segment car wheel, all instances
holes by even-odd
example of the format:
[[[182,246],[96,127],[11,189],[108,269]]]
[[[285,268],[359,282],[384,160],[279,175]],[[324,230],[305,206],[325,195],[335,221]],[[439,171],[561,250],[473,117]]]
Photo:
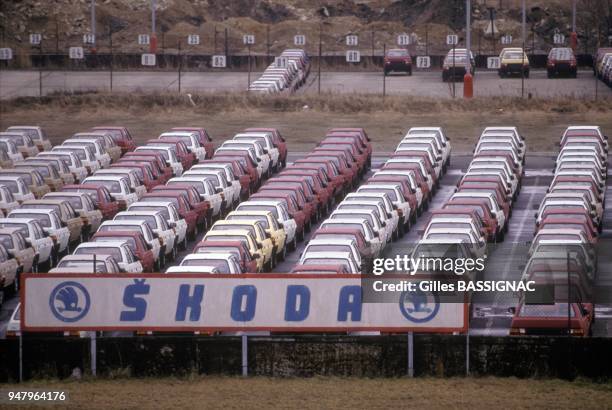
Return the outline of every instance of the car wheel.
[[[185,235],[185,237],[181,243],[181,250],[185,251],[186,249],[187,251],[187,238]]]
[[[300,231],[299,236],[299,241],[303,241],[305,236],[305,230],[304,228]]]
[[[285,244],[279,257],[279,258],[281,261],[285,261],[286,257],[287,249],[287,245]]]

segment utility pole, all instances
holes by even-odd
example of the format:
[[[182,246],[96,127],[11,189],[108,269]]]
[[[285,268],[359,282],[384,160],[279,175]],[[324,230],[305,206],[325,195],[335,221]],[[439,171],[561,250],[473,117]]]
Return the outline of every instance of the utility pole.
[[[465,64],[464,87],[464,98],[473,98],[473,78],[471,74],[471,0],[466,0],[466,59]]]
[[[572,0],[572,32],[570,36],[570,45],[574,52],[575,54],[577,47],[577,40],[576,13],[576,0]]]
[[[525,52],[526,30],[526,0],[522,0],[522,50],[523,54],[522,58],[523,62],[521,69],[521,95],[524,99],[525,79]]]
[[[493,7],[488,7],[490,19],[491,28],[492,42],[491,40],[492,48],[492,54],[494,55],[496,54],[495,49],[495,34],[494,15],[495,11]]]
[[[91,24],[90,22],[91,33],[93,36],[93,41],[91,47],[91,52],[94,53],[96,52],[96,17],[95,8],[96,4],[95,0],[91,0]]]
[[[151,0],[151,32],[150,49],[150,53],[156,53],[157,49],[156,25],[156,0]]]
[[[318,74],[317,78],[318,82],[318,93],[320,96],[321,90],[321,71],[322,51],[322,29],[320,24],[319,31],[319,46],[318,67]]]
[[[110,91],[112,94],[113,88],[113,71],[114,57],[113,52],[112,31],[112,27],[110,23],[109,24],[108,28],[109,34],[109,39],[110,59]]]

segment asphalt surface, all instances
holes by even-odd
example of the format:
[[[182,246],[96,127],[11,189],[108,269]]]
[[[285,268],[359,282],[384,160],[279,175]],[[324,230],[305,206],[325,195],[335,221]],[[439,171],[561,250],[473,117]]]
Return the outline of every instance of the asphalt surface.
[[[527,263],[527,242],[531,240],[535,228],[533,215],[542,200],[552,179],[552,171],[556,154],[527,153],[522,189],[513,206],[513,214],[509,221],[509,229],[504,242],[495,246],[488,257],[485,271],[480,279],[487,280],[520,280],[523,266]],[[473,300],[473,308],[470,321],[470,334],[476,335],[499,336],[508,335],[512,316],[507,309],[517,306],[518,296],[507,293],[500,294],[478,293]],[[404,237],[388,246],[385,252],[385,258],[405,254],[419,239],[418,231],[424,229],[430,211],[438,209],[450,198],[460,177],[466,170],[472,158],[472,155],[452,155],[450,168],[441,181],[441,185],[433,198],[428,211],[423,213],[412,228]],[[594,324],[594,336],[612,336],[612,306],[596,306],[597,320]],[[277,265],[274,272],[289,272],[298,261],[310,236],[308,233],[304,242],[299,243],[298,249],[292,252],[288,252],[285,260]],[[8,321],[18,302],[17,297],[10,294],[0,310],[0,338],[4,337]],[[612,205],[606,205],[606,211],[604,215],[604,234],[612,232]],[[381,167],[387,158],[387,154],[374,154],[372,161],[372,172]],[[191,251],[197,242],[191,242],[188,250],[179,252],[176,264]],[[288,164],[302,157],[305,153],[289,153]],[[607,195],[612,195],[612,178],[608,177]],[[612,278],[598,276],[597,281],[601,283]],[[196,240],[201,240],[204,234],[202,232]],[[612,272],[605,273],[612,277]],[[607,252],[605,248],[599,251]],[[311,231],[316,230],[317,225]]]
[[[580,71],[577,79],[563,78],[547,79],[545,70],[532,70],[530,78],[524,80],[524,86],[521,78],[508,78],[500,79],[494,71],[477,71],[474,82],[474,96],[528,96],[546,98],[568,97],[594,99],[597,91],[597,98],[612,98],[612,89],[600,81],[596,81],[590,70]],[[110,71],[25,71],[0,71],[0,99],[8,99],[23,96],[39,96],[41,79],[43,95],[60,91],[77,92],[110,90]],[[415,71],[411,77],[401,73],[391,73],[385,80],[386,94],[422,96],[437,98],[461,97],[463,93],[463,82],[447,83],[442,82],[440,71]],[[179,72],[156,71],[141,70],[113,72],[113,92],[154,92],[179,91]],[[222,71],[218,72],[182,72],[180,82],[181,92],[188,93],[244,91],[249,83],[248,73],[240,72]],[[321,91],[337,93],[366,93],[383,94],[383,77],[382,72],[352,71],[350,72],[322,72],[321,77]],[[298,94],[313,94],[318,92],[318,74],[313,68],[305,86],[298,90]],[[261,73],[251,73],[251,81],[255,80]]]

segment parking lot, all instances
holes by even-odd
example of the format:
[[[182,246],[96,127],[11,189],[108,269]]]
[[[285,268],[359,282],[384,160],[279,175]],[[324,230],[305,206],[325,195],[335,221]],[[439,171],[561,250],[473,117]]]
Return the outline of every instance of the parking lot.
[[[532,70],[530,77],[524,83],[525,96],[530,95],[534,98],[559,98],[564,97],[594,99],[597,92],[597,99],[612,98],[612,90],[600,81],[596,81],[590,70],[580,71],[577,79],[565,78],[547,79],[545,70]],[[412,77],[399,73],[391,73],[386,79],[386,93],[391,94],[438,98],[453,98],[453,83],[443,83],[440,72],[428,71],[415,71]],[[42,85],[43,95],[56,92],[110,91],[110,73],[101,71],[42,71]],[[181,93],[233,92],[246,90],[249,82],[247,72],[183,72],[181,76]],[[154,71],[118,71],[113,73],[113,92],[159,92],[178,91],[178,72]],[[336,93],[359,93],[382,94],[383,88],[383,77],[381,72],[359,71],[349,72],[321,72],[321,92]],[[39,71],[0,71],[0,100],[24,96],[39,96],[40,88]],[[505,96],[512,97],[521,97],[521,78],[499,78],[496,72],[480,70],[476,72],[474,92],[475,97]],[[318,92],[317,70],[313,67],[305,85],[298,89],[297,93],[314,94]],[[463,82],[455,82],[455,95],[460,98],[463,94]],[[251,81],[255,80],[261,73],[252,72]]]

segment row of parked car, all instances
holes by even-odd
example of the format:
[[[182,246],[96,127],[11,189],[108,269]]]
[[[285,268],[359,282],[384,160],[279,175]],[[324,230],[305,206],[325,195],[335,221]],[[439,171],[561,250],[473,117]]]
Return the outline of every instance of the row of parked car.
[[[593,59],[594,69],[594,74],[606,84],[612,88],[612,46],[607,48],[599,48],[596,54]]]
[[[522,294],[517,307],[512,310],[514,314],[511,327],[511,335],[551,333],[586,336],[591,334],[591,325],[594,320],[593,288],[597,270],[597,249],[598,233],[602,228],[602,219],[604,210],[607,170],[608,140],[597,126],[569,126],[561,138],[553,179],[535,215],[536,230],[529,251],[529,259],[523,271],[522,280],[534,280],[537,284],[554,289],[552,300],[530,300],[528,295]]]
[[[89,242],[80,244],[71,255],[63,258],[52,272],[81,272],[88,268],[110,273],[123,272],[135,273],[161,271],[169,260],[175,261],[179,250],[187,250],[188,241],[195,240],[201,230],[213,231],[213,222],[226,216],[267,179],[285,166],[287,152],[285,142],[276,129],[248,129],[221,144],[213,154],[200,143],[199,135],[206,133],[201,129],[183,129],[162,133],[156,140],[150,140],[126,154],[116,163],[118,167],[99,170],[84,180],[80,190],[103,186],[119,201],[118,212],[109,220],[103,221]],[[141,162],[155,162],[160,172],[146,185],[135,170]]]
[[[303,241],[307,232],[342,198],[357,185],[370,166],[372,147],[365,130],[358,128],[337,128],[330,130],[318,146],[303,158],[296,161],[264,184],[248,200],[243,202],[223,220],[217,221],[191,253],[184,258],[180,265],[168,269],[168,273],[188,272],[223,273],[270,272],[279,261],[285,259],[287,252],[296,250],[298,242]]]
[[[526,148],[524,140],[516,127],[487,127],[482,133],[474,151],[474,156],[466,172],[459,181],[455,192],[451,197],[440,209],[432,211],[419,240],[412,253],[413,259],[447,257],[478,259],[487,256],[487,243],[502,241],[508,228],[508,221],[511,215],[512,205],[520,190]]]
[[[440,180],[450,163],[451,147],[449,140],[442,129],[438,127],[419,127],[410,129],[399,144],[389,160],[353,193],[349,193],[330,215],[313,234],[292,273],[361,273],[369,268],[372,260],[382,255],[387,245],[403,236],[410,228],[420,214],[427,208],[433,194],[439,185]]]
[[[304,49],[288,49],[283,51],[277,59],[264,70],[263,74],[249,85],[249,91],[269,94],[271,93],[292,92],[304,84],[310,71],[310,61]]]

